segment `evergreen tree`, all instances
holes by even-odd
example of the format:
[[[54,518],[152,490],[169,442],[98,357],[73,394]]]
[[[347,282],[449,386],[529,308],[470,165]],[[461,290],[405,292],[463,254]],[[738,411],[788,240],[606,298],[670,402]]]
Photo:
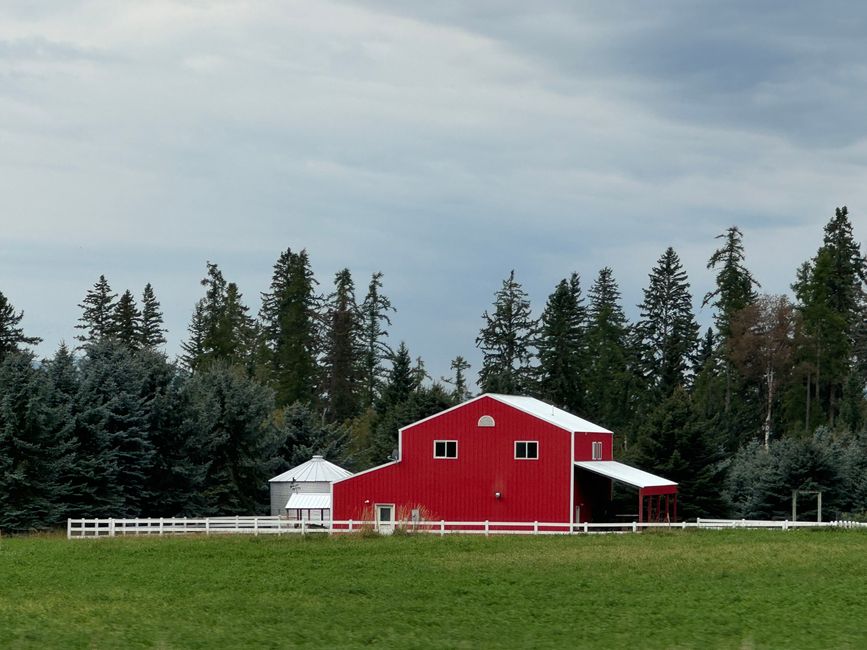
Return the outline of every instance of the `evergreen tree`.
[[[693,366],[698,334],[698,327],[693,314],[692,303],[687,276],[674,249],[669,247],[663,254],[649,276],[649,285],[644,291],[644,299],[640,306],[641,319],[636,328],[641,338],[644,372],[651,393],[656,399],[668,397],[677,386],[686,386],[689,371]]]
[[[538,342],[539,358],[539,390],[541,397],[570,412],[583,413],[585,408],[584,399],[586,374],[586,309],[583,305],[579,276],[574,272],[569,279],[561,280],[554,292],[550,295],[541,319],[540,337]]]
[[[379,394],[385,375],[383,361],[391,357],[393,352],[385,340],[388,336],[387,326],[392,326],[388,313],[395,310],[388,298],[381,293],[383,273],[377,272],[372,275],[367,294],[360,308],[360,338],[363,349],[361,364],[361,405],[366,408],[373,405]]]
[[[635,458],[638,465],[652,472],[656,472],[678,483],[679,501],[679,511],[683,519],[705,516],[718,516],[724,510],[718,487],[723,475],[720,450],[714,446],[695,415],[689,396],[682,386],[677,386],[672,393],[652,410],[640,430]]]
[[[23,311],[16,314],[13,306],[2,292],[0,292],[0,362],[1,364],[7,355],[22,351],[21,345],[38,345],[42,339],[25,335],[20,325],[23,315]]]
[[[285,441],[279,455],[284,461],[277,471],[279,472],[296,466],[311,459],[313,455],[322,455],[325,459],[342,466],[350,465],[352,461],[348,451],[349,431],[345,424],[325,424],[307,404],[294,403],[283,412],[283,437]]]
[[[45,373],[35,367],[33,356],[28,353],[11,353],[0,364],[0,530],[17,532],[50,528],[61,521],[66,511],[67,486],[61,481],[72,446],[68,436],[68,424],[64,412],[50,406],[48,392],[50,388]]]
[[[837,209],[825,229],[823,244],[813,259],[800,267],[793,287],[798,302],[797,307],[802,319],[804,336],[797,354],[797,359],[801,367],[806,369],[805,386],[805,422],[809,428],[814,418],[824,417],[832,427],[838,414],[849,372],[861,365],[858,355],[861,349],[867,346],[859,340],[859,334],[864,333],[863,323],[865,310],[864,285],[867,264],[854,237],[846,206]],[[858,375],[863,385],[864,372]]]
[[[84,332],[77,336],[76,340],[84,344],[94,343],[110,338],[114,333],[116,300],[116,294],[112,293],[110,286],[104,275],[100,275],[99,279],[87,293],[83,301],[79,306],[83,311],[76,329],[80,329]]]
[[[112,332],[117,341],[133,351],[139,348],[141,341],[141,313],[138,308],[131,292],[127,289],[120,297],[112,315]]]
[[[163,328],[163,315],[159,303],[156,298],[152,285],[148,282],[143,291],[139,338],[139,344],[142,349],[152,350],[166,343],[165,334],[167,330]]]
[[[746,267],[742,232],[734,226],[727,229],[725,233],[719,235],[715,238],[724,240],[722,246],[713,252],[707,264],[709,270],[719,269],[716,276],[715,288],[706,294],[701,307],[712,304],[716,311],[715,320],[720,337],[724,340],[728,337],[731,319],[733,315],[757,299],[756,288],[761,286]]]
[[[219,361],[245,366],[250,363],[256,335],[255,324],[248,314],[248,309],[243,303],[243,297],[236,284],[226,281],[218,265],[207,262],[207,277],[200,282],[206,289],[205,295],[196,305],[189,329],[190,339],[181,346],[184,352],[182,359],[186,366],[192,370],[196,370],[206,364]]]
[[[270,291],[262,294],[262,306],[260,314],[265,342],[265,361],[268,369],[267,374],[276,393],[277,404],[283,406],[297,401],[311,403],[317,395],[318,373],[317,358],[317,334],[316,330],[318,301],[315,291],[316,282],[305,250],[295,254],[288,248],[278,259],[274,267]]]
[[[629,355],[627,350],[629,327],[620,302],[620,291],[610,268],[604,267],[600,272],[589,292],[590,303],[588,313],[587,337],[589,354],[587,375],[592,379],[587,386],[586,410],[607,427],[615,430],[626,426],[631,418],[630,411],[631,396],[627,362]]]
[[[394,355],[387,379],[378,408],[378,410],[383,411],[407,400],[419,386],[418,378],[412,366],[412,360],[405,342],[402,341]]]
[[[154,453],[147,422],[147,406],[142,393],[142,374],[133,353],[113,340],[90,344],[80,364],[80,380],[76,403],[76,434],[79,452],[76,463],[78,475],[73,487],[84,499],[78,505],[78,516],[119,517],[141,515],[150,502],[151,495],[146,488]]]
[[[207,470],[201,488],[201,499],[206,506],[204,514],[214,515],[249,514],[264,511],[267,506],[267,482],[280,465],[279,450],[283,443],[278,429],[272,419],[274,407],[273,392],[247,377],[241,368],[216,361],[208,364],[192,376],[185,386],[186,397],[190,406],[190,421],[198,429],[194,438],[204,442],[193,460],[198,463],[206,463]]]
[[[326,400],[326,421],[331,422],[343,422],[353,417],[359,413],[361,349],[359,343],[359,320],[354,291],[354,286],[349,269],[343,269],[335,276],[335,290],[328,298],[327,325],[325,340],[324,368]]]
[[[472,366],[460,355],[451,361],[450,365],[450,369],[454,371],[453,378],[442,380],[453,387],[452,393],[452,397],[455,403],[461,403],[469,399],[471,394],[468,388],[465,372]]]
[[[514,394],[526,393],[533,388],[531,363],[536,343],[538,322],[532,318],[529,297],[515,278],[515,273],[512,269],[508,278],[503,281],[501,289],[497,291],[493,305],[493,315],[486,310],[482,316],[485,323],[475,343],[483,352],[482,368],[479,374],[479,383],[483,392]]]

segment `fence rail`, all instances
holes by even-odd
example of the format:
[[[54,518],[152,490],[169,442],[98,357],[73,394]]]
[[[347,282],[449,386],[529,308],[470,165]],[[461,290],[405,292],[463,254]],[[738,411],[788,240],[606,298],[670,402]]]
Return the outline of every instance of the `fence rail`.
[[[828,522],[751,520],[699,519],[694,522],[662,523],[658,522],[590,523],[527,522],[399,521],[387,526],[373,521],[319,521],[291,520],[276,516],[237,516],[229,517],[185,518],[67,519],[67,538],[72,539],[143,535],[214,534],[288,535],[293,534],[345,534],[368,530],[390,533],[396,530],[443,535],[450,534],[470,534],[493,535],[513,534],[534,535],[555,535],[638,532],[653,529],[767,529],[789,530],[797,528],[867,528],[867,523],[851,521],[832,521]]]

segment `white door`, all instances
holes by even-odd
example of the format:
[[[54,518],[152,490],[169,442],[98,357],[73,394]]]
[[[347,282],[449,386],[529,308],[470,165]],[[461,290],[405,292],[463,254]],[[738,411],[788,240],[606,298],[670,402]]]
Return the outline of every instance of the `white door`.
[[[376,516],[377,530],[382,534],[391,534],[394,529],[394,504],[377,504],[375,508],[376,512]]]

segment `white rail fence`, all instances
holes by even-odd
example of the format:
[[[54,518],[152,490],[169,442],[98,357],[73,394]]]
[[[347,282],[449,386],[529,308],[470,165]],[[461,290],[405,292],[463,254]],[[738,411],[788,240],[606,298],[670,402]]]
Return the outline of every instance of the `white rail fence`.
[[[695,522],[661,523],[654,522],[604,523],[499,522],[399,521],[391,525],[380,525],[372,521],[355,521],[351,520],[314,522],[291,520],[276,516],[236,516],[230,517],[188,518],[67,519],[67,538],[72,539],[143,535],[236,534],[271,535],[343,534],[377,530],[387,534],[396,530],[443,535],[450,534],[492,534],[555,535],[638,532],[650,529],[764,529],[790,530],[797,528],[867,528],[867,523],[851,521],[833,521],[827,522],[699,519]]]

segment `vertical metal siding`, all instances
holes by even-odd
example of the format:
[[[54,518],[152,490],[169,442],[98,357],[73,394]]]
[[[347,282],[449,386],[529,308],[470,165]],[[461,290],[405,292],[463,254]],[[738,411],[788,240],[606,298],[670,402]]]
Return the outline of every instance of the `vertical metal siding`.
[[[399,516],[415,507],[423,507],[428,518],[458,521],[537,521],[560,522],[570,521],[571,451],[571,433],[490,398],[483,398],[406,429],[403,433],[401,462],[333,484],[334,519],[364,519],[371,516],[374,503],[395,503]],[[517,440],[538,440],[540,457],[536,460],[515,460],[513,443]],[[458,459],[433,459],[433,441],[440,439],[458,440]],[[495,427],[477,427],[481,415],[493,416]]]

